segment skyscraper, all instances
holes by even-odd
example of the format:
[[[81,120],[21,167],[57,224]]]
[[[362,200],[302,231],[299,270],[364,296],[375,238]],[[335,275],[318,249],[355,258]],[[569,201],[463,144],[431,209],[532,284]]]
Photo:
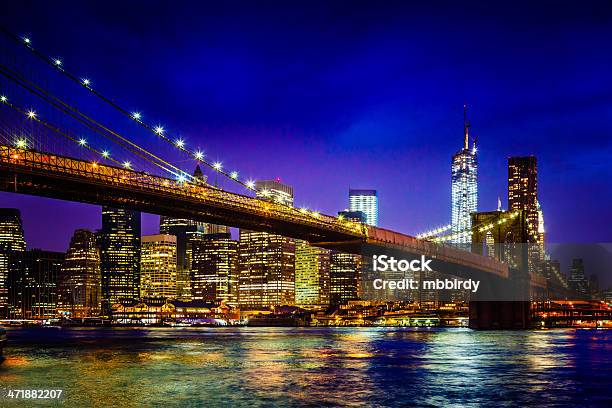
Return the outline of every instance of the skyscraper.
[[[577,258],[572,260],[572,264],[570,270],[570,275],[567,281],[570,289],[576,294],[583,298],[588,298],[590,293],[589,282],[585,274],[584,267],[583,259]]]
[[[537,167],[537,159],[533,156],[525,157],[512,157],[508,158],[508,203],[510,211],[522,210],[526,219],[527,237],[525,243],[528,248],[528,268],[529,272],[542,272],[543,264],[545,255],[544,250],[544,220],[542,210],[540,206],[538,198]]]
[[[167,234],[176,236],[177,258],[177,291],[176,298],[180,300],[187,301],[191,299],[192,292],[191,281],[191,263],[192,243],[199,240],[204,233],[224,233],[229,232],[229,228],[225,226],[205,223],[183,218],[177,218],[166,216],[160,216],[160,234]],[[206,178],[202,172],[200,167],[196,166],[193,176],[205,182]]]
[[[451,229],[453,234],[458,234],[453,243],[458,244],[467,248],[471,240],[471,213],[476,212],[478,207],[477,162],[475,140],[471,149],[469,147],[469,131],[470,125],[467,119],[467,104],[464,107],[464,143],[463,148],[453,155],[451,169]]]
[[[62,268],[59,285],[58,304],[58,310],[65,315],[77,318],[99,316],[101,309],[101,286],[100,255],[96,243],[95,233],[85,229],[77,229],[73,234]]]
[[[365,223],[374,226],[378,226],[378,196],[376,190],[353,189],[349,189],[349,211],[351,212],[362,211],[366,216]]]
[[[0,317],[8,316],[9,303],[8,294],[9,294],[8,285],[9,272],[14,264],[15,257],[20,255],[26,250],[26,246],[21,219],[20,211],[16,209],[2,208],[0,211]]]
[[[239,302],[242,307],[249,308],[266,308],[281,305],[293,305],[295,301],[295,243],[293,239],[274,234],[244,230],[240,230],[239,243]],[[293,205],[293,189],[289,186],[283,184],[278,180],[256,181],[257,194],[259,198],[289,205]]]
[[[342,304],[346,304],[349,300],[355,300],[359,299],[360,293],[362,258],[358,255],[343,253],[332,250],[330,261],[330,300],[331,304],[337,306]]]
[[[141,240],[141,258],[140,281],[140,296],[143,298],[156,298],[175,299],[177,292],[177,241],[176,237],[172,235],[159,234],[153,235],[143,236]]]
[[[522,210],[526,213],[529,242],[534,243],[538,242],[538,232],[540,224],[540,219],[537,187],[537,159],[533,156],[525,157],[512,157],[508,158],[508,203],[510,211],[517,210]]]
[[[230,304],[236,304],[238,292],[238,242],[231,239],[231,233],[220,233],[218,234],[205,234],[199,241],[194,241],[192,249],[192,269],[191,273],[192,291],[193,300],[202,300],[214,302],[224,302]]]
[[[129,305],[138,302],[140,294],[139,288],[140,278],[140,245],[141,225],[140,212],[106,207],[102,207],[102,229],[100,233],[102,291],[102,301],[103,311],[108,313],[113,304],[118,303]]]
[[[17,258],[14,266],[9,273],[9,299],[10,309],[9,316],[13,318],[32,319],[51,318],[56,317],[58,293],[58,283],[64,258],[64,253],[33,249],[21,253]]]
[[[296,243],[295,256],[295,301],[296,305],[307,309],[320,308],[326,308],[330,302],[330,250],[320,248],[311,246],[307,241],[298,240]]]

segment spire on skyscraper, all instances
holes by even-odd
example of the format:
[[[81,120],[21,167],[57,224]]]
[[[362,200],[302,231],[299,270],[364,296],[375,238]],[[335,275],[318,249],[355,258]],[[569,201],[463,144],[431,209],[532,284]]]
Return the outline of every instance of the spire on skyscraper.
[[[470,124],[468,119],[467,116],[468,105],[464,103],[464,149],[467,150],[469,149],[469,130]]]

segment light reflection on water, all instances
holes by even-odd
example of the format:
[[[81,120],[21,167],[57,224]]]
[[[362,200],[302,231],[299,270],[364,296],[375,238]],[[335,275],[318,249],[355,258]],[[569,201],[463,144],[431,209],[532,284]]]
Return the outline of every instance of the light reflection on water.
[[[64,390],[63,406],[237,406],[304,405],[385,406],[401,404],[411,406],[517,406],[550,404],[556,406],[597,406],[612,402],[608,389],[612,373],[612,331],[591,331],[577,330],[478,332],[462,329],[312,328],[122,329],[87,328],[83,329],[49,329],[10,329],[6,360],[0,368],[0,388],[38,389],[59,388]],[[23,405],[23,401],[11,401],[0,399],[0,406]]]

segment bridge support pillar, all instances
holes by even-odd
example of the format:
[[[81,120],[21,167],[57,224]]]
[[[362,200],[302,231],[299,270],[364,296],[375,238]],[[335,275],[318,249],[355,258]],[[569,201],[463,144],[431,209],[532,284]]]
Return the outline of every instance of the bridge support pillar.
[[[527,301],[471,301],[469,305],[469,327],[478,330],[521,329],[526,329],[530,327],[530,310],[531,302]]]

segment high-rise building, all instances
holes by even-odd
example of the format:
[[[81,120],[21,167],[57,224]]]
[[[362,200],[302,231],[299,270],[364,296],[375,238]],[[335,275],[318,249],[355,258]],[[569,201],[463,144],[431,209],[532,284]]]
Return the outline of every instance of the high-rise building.
[[[38,249],[34,249],[19,253],[14,266],[9,273],[9,299],[10,309],[9,318],[33,319],[52,318],[57,316],[58,283],[64,258],[64,253],[58,252],[45,251]]]
[[[541,207],[538,199],[537,164],[537,159],[533,156],[525,157],[510,157],[508,160],[508,202],[510,211],[522,210],[526,219],[527,235],[527,239],[524,243],[528,246],[528,270],[533,273],[542,271],[545,256],[544,247],[544,219]]]
[[[102,302],[103,312],[109,313],[112,305],[118,303],[128,305],[138,302],[140,295],[139,285],[140,281],[140,247],[141,225],[140,212],[106,207],[102,207],[102,229],[100,233],[102,294]]]
[[[177,292],[177,240],[174,235],[158,234],[156,235],[149,235],[141,237],[141,257],[140,280],[140,296],[143,298],[154,298],[175,299]]]
[[[240,230],[239,243],[239,303],[242,308],[267,308],[282,305],[293,305],[295,301],[295,243],[293,239],[274,234],[244,230]]]
[[[463,148],[453,155],[451,169],[451,227],[452,233],[457,235],[452,243],[468,248],[471,241],[471,213],[477,212],[478,206],[478,195],[477,172],[478,168],[476,154],[476,146],[474,141],[471,149],[469,146],[469,131],[470,125],[467,119],[467,104],[464,107],[464,143]]]
[[[297,306],[307,309],[324,308],[328,307],[330,302],[330,250],[320,248],[312,246],[306,241],[299,240],[296,242],[295,257],[295,302]]]
[[[177,292],[176,297],[178,300],[187,301],[191,300],[192,291],[191,282],[191,263],[192,243],[199,240],[203,234],[220,233],[225,233],[229,232],[229,228],[225,226],[201,222],[183,218],[177,218],[166,216],[160,216],[160,234],[167,234],[176,236],[177,256]],[[199,165],[195,167],[193,177],[205,182],[206,178]]]
[[[365,223],[374,226],[378,226],[378,195],[376,190],[353,189],[349,189],[349,211],[351,212],[362,211],[366,216]]]
[[[238,242],[231,239],[231,233],[219,233],[217,234],[205,234],[199,241],[194,241],[192,248],[192,269],[191,273],[192,291],[193,300],[203,300],[213,302],[224,302],[228,304],[236,304],[238,292]]]
[[[100,255],[97,247],[95,234],[87,229],[77,229],[73,235],[63,264],[59,283],[58,302],[58,311],[63,315],[78,318],[98,316],[101,311],[101,284]]]
[[[293,305],[295,301],[295,240],[275,234],[245,230],[240,230],[239,241],[239,293],[238,300],[242,308],[267,308],[282,305]],[[259,198],[288,205],[293,205],[293,191],[292,187],[281,183],[279,179],[274,180],[256,181],[257,196]]]
[[[26,244],[22,224],[20,211],[18,209],[2,208],[0,211],[0,317],[5,317],[9,315],[9,302],[8,295],[9,291],[8,284],[9,273],[14,264],[15,258],[21,255],[26,249]]]
[[[526,214],[529,242],[534,243],[538,242],[539,236],[538,232],[540,224],[540,208],[538,200],[537,165],[537,159],[533,156],[525,157],[510,157],[508,160],[508,203],[510,211],[519,210],[523,210]]]
[[[362,258],[358,255],[332,251],[330,259],[330,303],[335,306],[345,304],[350,300],[357,300],[360,296]]]
[[[272,180],[260,180],[255,183],[258,198],[265,199],[287,205],[292,206],[294,199],[293,188],[287,184],[282,184],[279,178]]]
[[[567,281],[568,283],[569,289],[573,291],[575,295],[577,295],[582,298],[588,298],[590,294],[589,282],[585,274],[583,259],[579,258],[572,260],[572,264],[570,270],[570,275]]]

